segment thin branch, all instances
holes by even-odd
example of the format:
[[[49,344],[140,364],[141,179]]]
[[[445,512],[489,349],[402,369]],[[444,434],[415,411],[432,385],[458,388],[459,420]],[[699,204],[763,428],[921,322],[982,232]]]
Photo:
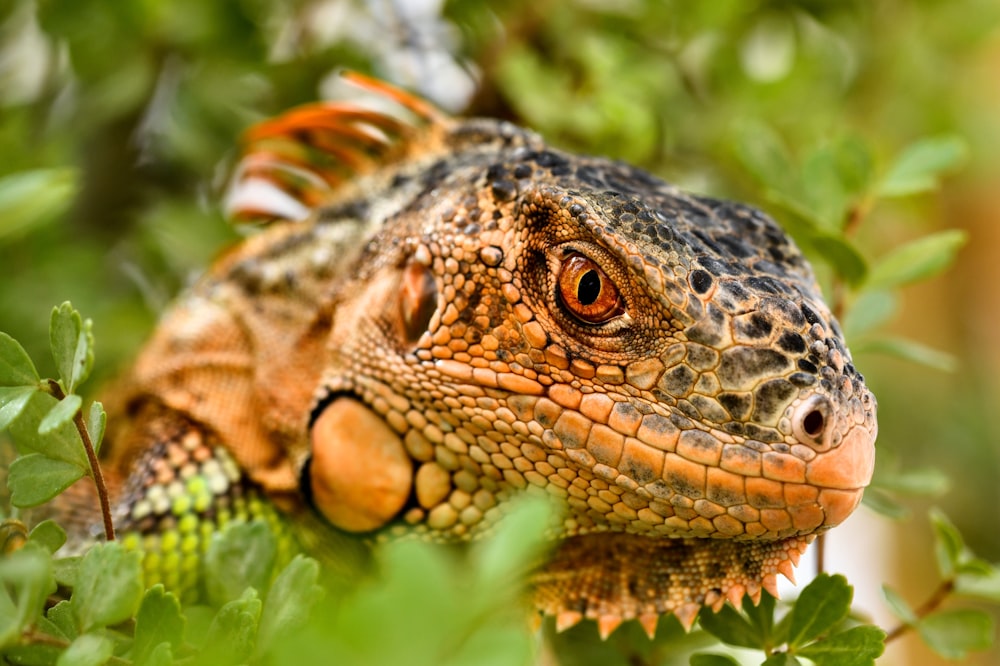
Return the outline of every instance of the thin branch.
[[[918,620],[923,618],[932,612],[938,609],[950,594],[954,591],[955,583],[954,578],[943,581],[927,601],[914,611],[914,613]],[[913,625],[906,623],[902,623],[887,633],[884,643],[888,644],[891,641],[896,639],[913,628]]]
[[[816,542],[813,548],[816,554],[816,575],[818,576],[825,572],[825,533],[817,536]]]
[[[33,627],[29,627],[22,632],[22,639],[32,645],[44,645],[65,650],[71,643],[64,639],[50,635],[40,631]],[[132,666],[133,662],[123,658],[112,655],[106,663],[122,666]]]
[[[115,534],[111,514],[109,494],[107,488],[94,446],[83,418],[82,410],[77,410],[73,420],[82,440],[84,448],[86,452],[97,491],[99,499],[104,526],[106,541],[115,541]],[[59,400],[63,400],[66,396],[61,387],[55,380],[50,379],[48,383],[51,394]]]

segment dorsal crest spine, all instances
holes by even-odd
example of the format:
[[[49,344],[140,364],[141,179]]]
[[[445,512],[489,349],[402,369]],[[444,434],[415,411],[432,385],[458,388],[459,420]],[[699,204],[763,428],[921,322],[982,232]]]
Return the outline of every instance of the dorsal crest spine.
[[[425,100],[379,80],[353,72],[341,74],[348,81],[396,105],[399,113],[372,109],[350,101],[328,101],[304,105],[253,126],[244,134],[242,154],[230,182],[224,204],[225,214],[234,223],[254,222],[264,224],[282,220],[298,221],[307,218],[314,209],[330,199],[341,184],[385,165],[402,160],[427,147],[428,140],[442,135],[453,122],[449,116]]]

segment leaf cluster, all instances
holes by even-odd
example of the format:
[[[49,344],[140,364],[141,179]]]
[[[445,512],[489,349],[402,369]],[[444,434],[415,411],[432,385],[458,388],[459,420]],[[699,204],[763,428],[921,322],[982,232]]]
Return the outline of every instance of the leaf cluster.
[[[65,534],[52,523],[42,523],[32,532],[26,545],[0,561],[0,654],[20,664],[51,665],[132,664],[149,666],[182,663],[211,665],[236,664],[259,660],[274,647],[277,638],[302,626],[321,594],[318,563],[298,555],[281,572],[272,572],[273,559],[263,565],[254,556],[274,547],[274,536],[262,523],[242,524],[214,536],[205,566],[205,576],[225,576],[231,587],[241,591],[233,597],[215,597],[216,606],[182,608],[176,596],[159,585],[144,587],[140,552],[127,550],[117,542],[95,544],[81,557],[53,560],[52,556],[65,539]],[[72,590],[68,598],[51,605],[46,602],[58,585]]]
[[[100,402],[93,402],[89,409],[88,425],[82,429],[76,420],[84,401],[75,391],[90,374],[94,362],[92,324],[86,320],[67,302],[53,309],[50,321],[50,349],[59,374],[58,380],[43,380],[22,346],[7,334],[0,331],[0,430],[9,429],[23,453],[10,466],[8,480],[12,503],[18,507],[36,506],[50,500],[83,476],[95,474],[84,443],[84,436],[96,455],[104,435],[106,416]]]
[[[884,649],[885,632],[875,627],[862,625],[846,626],[851,609],[853,589],[842,575],[821,574],[803,589],[789,611],[778,620],[775,615],[776,605],[774,597],[764,593],[759,604],[754,606],[749,598],[745,598],[742,611],[738,611],[727,605],[716,614],[705,608],[698,618],[702,628],[728,645],[763,651],[765,657],[761,664],[767,666],[798,666],[802,657],[822,666],[860,666],[873,665]],[[691,657],[690,666],[734,666],[739,663],[729,656],[717,654],[696,654]]]

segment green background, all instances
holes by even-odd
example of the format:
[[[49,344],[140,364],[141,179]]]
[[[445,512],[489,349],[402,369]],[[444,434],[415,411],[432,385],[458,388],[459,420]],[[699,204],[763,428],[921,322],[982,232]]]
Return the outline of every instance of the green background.
[[[46,359],[48,312],[67,298],[95,323],[98,379],[109,379],[129,361],[170,299],[236,237],[216,206],[242,130],[293,105],[337,93],[336,72],[345,67],[368,72],[426,95],[454,112],[505,117],[531,127],[561,148],[622,158],[696,191],[754,202],[786,224],[814,258],[830,297],[843,306],[850,344],[880,402],[879,462],[935,470],[951,479],[951,490],[939,498],[910,500],[911,518],[885,527],[900,544],[888,557],[892,584],[913,602],[930,593],[930,534],[921,508],[933,501],[945,509],[980,556],[1000,560],[1000,246],[1000,4],[988,0],[702,2],[517,0],[500,3],[471,2],[202,0],[4,0],[0,13],[0,328],[23,342],[34,359]],[[878,286],[879,261],[902,243],[942,229],[967,230],[969,239],[951,271],[917,284]],[[962,159],[940,156],[949,166],[942,188],[905,197],[876,197],[875,186],[906,147],[927,136],[960,137]],[[890,653],[894,663],[936,663],[923,647],[909,644]],[[912,485],[937,485],[935,473],[907,477]],[[843,241],[844,247],[817,242],[818,230]],[[845,215],[860,214],[856,227]]]

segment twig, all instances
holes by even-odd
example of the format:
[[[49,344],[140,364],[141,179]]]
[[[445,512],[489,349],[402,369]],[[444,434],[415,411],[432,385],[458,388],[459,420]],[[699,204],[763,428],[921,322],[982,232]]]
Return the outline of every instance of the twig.
[[[816,575],[818,576],[824,572],[825,568],[825,534],[821,534],[817,537],[814,549],[816,556]]]
[[[954,589],[955,585],[954,578],[943,581],[927,601],[914,611],[915,615],[919,620],[934,611],[941,605]],[[901,623],[889,632],[888,632],[884,641],[887,644],[891,641],[896,639],[907,631],[913,628],[913,625],[906,623]]]
[[[115,534],[112,521],[109,496],[101,468],[97,458],[94,446],[83,418],[82,411],[78,409],[73,420],[82,440],[88,459],[100,502],[106,540],[115,541]],[[48,380],[50,392],[59,400],[63,400],[66,396],[61,387],[55,380]]]
[[[22,639],[33,645],[43,645],[58,648],[65,649],[70,646],[70,642],[64,639],[47,634],[39,631],[33,627],[29,627],[22,632]],[[133,662],[117,656],[111,655],[106,663],[124,666],[130,666]]]

